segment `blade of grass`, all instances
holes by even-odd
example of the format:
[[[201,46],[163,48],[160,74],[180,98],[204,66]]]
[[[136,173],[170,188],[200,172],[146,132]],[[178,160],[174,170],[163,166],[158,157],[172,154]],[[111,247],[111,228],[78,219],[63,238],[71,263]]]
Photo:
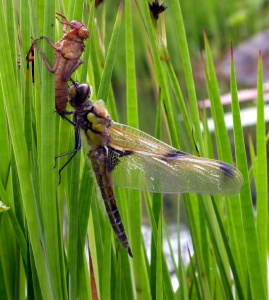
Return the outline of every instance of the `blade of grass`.
[[[24,263],[26,263],[27,257],[27,252],[25,236],[24,235],[17,218],[13,211],[14,210],[11,210],[7,207],[8,210],[7,213],[11,223],[13,226],[14,227],[17,241],[20,247],[20,250]],[[1,183],[0,184],[0,196],[2,200],[3,200],[5,204],[9,204],[8,198],[6,193]],[[3,208],[1,205],[0,213]]]
[[[122,12],[123,6],[123,2],[121,2],[118,11],[112,35],[109,45],[107,53],[106,58],[104,69],[102,75],[101,81],[98,89],[97,96],[98,99],[103,99],[105,100],[105,102],[108,97],[108,93],[110,85],[113,67],[116,53],[117,53],[116,48],[117,48],[119,32],[121,23]]]
[[[238,101],[235,77],[234,65],[231,63],[231,80],[232,102],[234,129],[235,148],[237,165],[243,176],[244,180],[244,184],[240,193],[240,212],[242,216],[243,228],[235,222],[232,231],[238,241],[238,257],[242,260],[240,270],[242,275],[244,271],[243,276],[249,276],[249,280],[251,291],[251,295],[253,299],[257,297],[266,298],[266,293],[263,280],[260,280],[260,274],[262,274],[262,270],[255,225],[251,195],[250,186],[245,148],[244,144],[244,140],[240,117],[240,111]],[[242,284],[245,297],[248,295],[247,282],[248,278],[244,279]],[[245,235],[241,235],[243,231]],[[243,244],[245,248],[241,248]]]
[[[211,108],[212,114],[214,121],[217,146],[220,159],[230,163],[232,162],[232,159],[229,140],[224,119],[224,113],[220,97],[219,89],[215,71],[212,57],[206,34],[204,31],[204,38],[208,72],[206,72],[206,76],[208,92],[211,102]]]
[[[186,211],[188,216],[188,220],[190,227],[191,234],[193,242],[193,246],[195,254],[198,275],[199,275],[197,279],[197,285],[199,286],[199,290],[197,290],[197,293],[201,292],[202,298],[203,299],[210,299],[211,297],[209,284],[208,279],[205,275],[204,277],[203,274],[206,274],[205,266],[205,262],[203,258],[203,252],[201,248],[200,239],[200,233],[198,232],[199,226],[200,225],[195,224],[195,220],[197,220],[194,216],[196,213],[193,208],[191,201],[197,201],[195,195],[191,194],[189,195],[187,194],[184,196],[186,199],[185,203],[186,207]]]
[[[91,259],[89,263],[91,264],[90,268],[94,271],[90,274],[92,283],[91,284],[91,288],[93,292],[93,278],[92,278],[94,275],[94,283],[96,288],[95,292],[96,292],[99,298],[100,298],[100,289],[101,291],[100,285],[101,279],[100,277],[101,275],[99,271],[102,268],[101,263],[100,252],[100,248],[97,247],[99,242],[98,239],[95,239],[95,233],[93,229],[95,220],[93,219],[94,214],[90,213],[89,223],[88,226],[91,230],[88,229],[89,235],[88,233],[89,239],[89,252],[92,258],[93,255],[95,259]],[[91,195],[95,195],[94,193]]]
[[[157,289],[156,283],[157,273],[157,264],[160,264],[159,260],[158,262],[156,251],[157,253],[157,248],[158,230],[156,220],[151,207],[150,202],[151,201],[149,193],[145,193],[146,204],[147,212],[149,216],[151,224],[152,232],[152,243],[156,250],[153,257],[151,257],[151,264],[149,268],[148,272],[156,272],[152,274],[150,279],[154,282],[151,283],[151,288],[156,290],[155,291],[151,291],[151,294],[154,295],[154,293]],[[173,299],[174,297],[173,287],[172,286],[170,273],[167,264],[166,258],[164,254],[162,249],[161,248],[162,254],[162,278],[163,290],[164,294],[167,299]],[[161,214],[160,212],[159,217],[159,219]]]
[[[133,280],[133,276],[132,278],[133,273],[130,262],[128,261],[130,260],[128,256],[124,253],[122,253],[122,254],[118,260],[117,261],[117,268],[121,267],[121,279],[122,285],[124,292],[125,299],[135,299],[136,297],[136,293],[134,289]]]
[[[103,236],[104,242],[104,246],[105,252],[103,262],[103,269],[101,275],[101,299],[111,299],[111,279],[110,281],[111,275],[111,228],[110,223],[106,219],[105,226],[105,231]]]
[[[162,273],[163,275],[162,268],[162,254],[163,256],[162,249],[162,216],[160,213],[158,224],[157,237],[156,250],[157,248],[156,261],[156,299],[158,300],[162,300],[163,298],[163,282]]]
[[[207,62],[207,72],[206,70],[207,85],[211,101],[212,115],[214,120],[217,145],[218,152],[221,159],[225,161],[230,163],[232,162],[232,158],[228,136],[228,133],[225,126],[223,109],[220,98],[218,85],[211,54],[209,46],[206,35],[204,32],[205,39],[205,43]],[[240,269],[243,270],[246,264],[244,264],[245,259],[244,255],[244,251],[245,243],[243,242],[240,244],[238,240],[238,233],[234,230],[242,231],[242,227],[241,210],[239,198],[234,197],[230,199],[232,200],[227,199],[226,204],[227,214],[228,228],[231,235],[231,243],[232,251],[235,257],[240,257],[239,261],[241,265],[240,264]],[[243,276],[247,274],[241,272],[238,273],[241,275],[241,281]],[[236,122],[238,126],[241,127],[240,123]],[[241,249],[242,254],[238,253]],[[221,207],[219,207],[220,213],[221,211]],[[235,258],[234,260],[238,262]],[[242,285],[244,286],[244,282]]]
[[[92,195],[93,201],[91,201],[90,221],[88,226],[88,230],[90,249],[92,257],[97,257],[93,262],[94,271],[96,283],[99,297],[102,289],[101,285],[103,266],[103,258],[105,249],[104,248],[102,235],[103,233],[105,219],[104,221],[103,211],[100,212],[100,208],[98,206],[97,195],[95,190]]]
[[[221,218],[218,210],[216,201],[214,199],[213,203],[213,207],[206,205],[205,206],[205,201],[200,201],[203,206],[208,226],[209,232],[211,236],[211,240],[213,245],[213,250],[215,255],[218,268],[221,279],[220,281],[223,295],[223,297],[232,298],[232,290],[230,286],[230,268],[227,268],[227,263],[226,254],[229,254],[230,262],[232,269],[235,281],[238,283],[237,288],[238,295],[243,296],[242,289],[237,272],[233,259],[232,254],[229,247]],[[213,208],[215,213],[213,213]]]
[[[63,270],[60,269],[58,264],[61,259],[59,248],[58,237],[61,231],[58,231],[58,217],[57,212],[55,171],[53,169],[55,153],[55,122],[56,114],[54,113],[55,105],[55,88],[54,83],[55,75],[48,72],[47,68],[42,61],[41,76],[38,81],[41,83],[40,113],[40,134],[38,131],[38,149],[40,165],[40,183],[41,201],[42,223],[44,227],[44,250],[47,256],[50,274],[56,299],[63,299],[62,282],[63,279],[62,274]],[[53,42],[55,39],[55,27],[50,25],[55,23],[55,3],[45,2],[44,11],[44,30],[43,35],[49,37]],[[53,63],[55,54],[48,43],[43,43],[44,48],[43,48],[49,61]]]
[[[136,79],[135,56],[133,30],[132,9],[130,0],[126,0],[125,3],[125,29],[126,27],[125,36],[126,60],[126,91],[127,113],[127,124],[136,128],[138,128],[138,107],[137,98]]]
[[[69,276],[69,299],[76,299],[78,291],[77,292],[78,284],[78,253],[83,253],[82,249],[78,249],[78,241],[80,237],[79,218],[79,202],[80,168],[80,162],[81,152],[74,157],[69,165],[70,172],[69,179],[69,194],[67,198],[68,207],[69,225],[69,232],[68,230],[69,238],[68,248]]]
[[[8,174],[8,170],[10,166],[10,144],[8,138],[8,132],[7,123],[4,105],[4,101],[0,101],[0,115],[2,116],[0,119],[0,127],[2,130],[2,132],[0,136],[0,145],[2,145],[2,147],[0,147],[0,156],[1,160],[0,173],[0,180],[5,186],[7,181],[6,174]],[[3,86],[0,92],[0,99],[3,99],[3,95],[2,92]]]
[[[123,287],[122,283],[122,279],[121,264],[122,266],[121,260],[121,256],[119,256],[118,263],[117,262],[116,277],[115,294],[112,296],[114,296],[113,299],[120,299],[124,298],[121,293],[122,293]]]
[[[18,272],[16,265],[16,242],[15,237],[11,230],[11,225],[8,218],[8,214],[1,214],[0,239],[0,244],[1,262],[1,266],[3,273],[4,280],[7,294],[9,299],[15,299],[17,293],[19,289],[18,284],[20,282],[14,282],[15,278],[14,274]]]
[[[93,30],[95,30],[94,19],[95,7],[94,9],[95,3],[95,1],[92,1],[90,7],[89,6],[90,12],[89,18],[87,13],[88,20],[87,27],[89,31],[90,35],[89,40],[85,43],[86,47],[83,56],[84,60],[85,58],[85,63],[81,66],[80,81],[82,82],[86,82],[87,78],[87,77],[92,79],[94,70],[93,72],[94,67],[90,64],[91,57],[92,55],[91,49],[92,47],[96,48],[99,43],[95,43],[93,39]],[[92,85],[94,85],[94,78],[88,82]],[[90,72],[90,75],[86,74]]]
[[[263,81],[262,57],[261,54],[259,56],[258,67],[257,92],[258,90],[257,101],[257,124],[256,128],[257,160],[257,170],[255,183],[256,187],[257,214],[256,225],[257,235],[260,255],[262,272],[260,275],[262,278],[264,286],[265,288],[267,285],[267,243],[268,227],[267,229],[268,209],[268,173],[267,164],[266,141],[266,127],[264,109]]]
[[[199,150],[202,156],[204,155],[204,149],[201,131],[200,122],[197,104],[197,100],[194,82],[193,77],[192,69],[188,47],[184,25],[183,19],[180,6],[180,2],[176,0],[172,0],[171,3],[172,9],[174,16],[175,22],[174,20],[174,25],[176,30],[176,34],[179,46],[179,49],[181,56],[188,93],[188,97],[190,102],[190,112],[189,117],[194,128],[194,132],[193,135],[199,146]]]
[[[93,187],[93,178],[90,174],[89,169],[89,165],[88,161],[84,160],[83,170],[80,182],[79,191],[79,201],[78,212],[79,230],[78,234],[79,238],[79,242],[77,251],[78,261],[78,270],[80,270],[80,265],[84,269],[83,273],[80,271],[78,271],[78,295],[83,295],[88,298],[89,298],[88,294],[91,294],[91,289],[88,270],[88,264],[85,255],[85,250],[86,236],[89,217],[90,214],[91,198]],[[91,256],[94,261],[97,257]],[[85,296],[85,291],[88,293]]]
[[[9,51],[10,47],[6,23],[10,20],[4,14],[4,10],[0,10],[0,22],[2,30],[2,41],[0,47],[1,51],[0,62],[2,70],[1,77],[2,86],[4,86],[3,93],[7,115],[9,123],[10,134],[12,141],[21,189],[22,198],[29,230],[29,234],[32,245],[33,253],[37,271],[39,278],[42,283],[41,289],[43,297],[49,299],[54,297],[46,262],[43,255],[42,246],[40,243],[42,239],[41,229],[32,187],[30,175],[30,169],[25,137],[21,124],[21,120],[23,120],[22,111],[17,109],[20,105],[18,89],[14,71],[12,67],[13,63]]]
[[[159,41],[163,39],[158,39],[159,44],[157,44],[156,38],[156,34],[158,34],[154,28],[152,22],[152,18],[149,13],[148,4],[146,1],[140,1],[139,6],[148,36],[150,49],[152,53],[151,54],[153,61],[154,67],[154,71],[157,81],[157,83],[161,91],[165,110],[167,116],[169,128],[169,132],[171,135],[171,139],[174,146],[178,148],[179,144],[176,128],[175,129],[174,112],[171,103],[168,90],[167,74],[164,72],[162,64],[160,55],[165,56],[164,59],[169,59],[168,54],[164,46]]]
[[[145,258],[141,247],[143,240],[141,231],[136,228],[140,228],[142,223],[141,192],[132,190],[128,192],[129,204],[127,209],[129,213],[128,221],[130,236],[131,247],[133,252],[134,257],[132,260],[132,264],[134,275],[135,285],[141,289],[140,296],[145,298],[149,297],[149,287],[148,274],[147,274]],[[133,31],[132,6],[132,1],[129,0],[125,2],[125,26],[126,30],[125,37],[126,61],[126,93],[127,115],[127,121],[128,125],[138,128],[138,104],[136,84],[135,54]],[[132,211],[137,211],[134,215]]]

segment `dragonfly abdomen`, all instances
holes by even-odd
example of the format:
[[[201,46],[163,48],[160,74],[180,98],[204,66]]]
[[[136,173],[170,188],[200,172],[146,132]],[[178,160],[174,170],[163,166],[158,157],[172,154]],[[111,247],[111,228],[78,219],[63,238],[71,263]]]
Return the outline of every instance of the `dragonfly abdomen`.
[[[61,80],[61,76],[60,75],[56,73],[55,78],[55,94],[56,110],[60,113],[64,113],[67,105],[69,92],[68,81],[65,81]]]
[[[76,70],[83,62],[82,60],[78,59],[69,60],[62,55],[60,55],[58,68],[57,69],[55,73],[55,94],[56,110],[60,113],[62,114],[66,112],[66,106],[68,102],[69,93],[69,89],[68,82],[73,72],[77,71]]]
[[[113,195],[112,197],[104,199],[106,210],[112,227],[118,240],[128,252],[132,258],[132,254],[128,240],[125,230],[118,208],[117,208],[115,196]],[[100,188],[102,193],[103,198],[104,197],[103,192],[105,192],[105,188]]]
[[[106,147],[94,147],[89,153],[88,155],[91,161],[92,165],[104,202],[108,216],[114,232],[118,240],[127,251],[130,256],[133,257],[131,250],[122,220],[120,214],[119,210],[118,210],[114,193],[112,185],[111,172],[108,171],[108,167],[107,156],[108,152]]]

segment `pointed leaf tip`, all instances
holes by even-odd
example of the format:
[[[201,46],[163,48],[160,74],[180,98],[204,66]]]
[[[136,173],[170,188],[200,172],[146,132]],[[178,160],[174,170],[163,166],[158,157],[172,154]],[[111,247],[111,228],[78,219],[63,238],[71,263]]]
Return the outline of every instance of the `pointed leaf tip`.
[[[122,12],[123,6],[123,2],[125,1],[122,0],[120,3],[118,12],[120,12],[118,13]]]
[[[234,58],[233,45],[231,41],[230,52],[230,58],[232,63],[234,63]]]
[[[203,34],[205,41],[208,41],[206,30],[207,29],[203,28]]]

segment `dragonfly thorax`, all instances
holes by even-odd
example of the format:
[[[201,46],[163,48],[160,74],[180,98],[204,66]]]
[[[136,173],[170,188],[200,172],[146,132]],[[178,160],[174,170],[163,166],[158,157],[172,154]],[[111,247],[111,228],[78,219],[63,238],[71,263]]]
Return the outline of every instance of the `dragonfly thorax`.
[[[87,112],[85,115],[85,111],[86,112],[84,109],[83,120],[80,121],[82,121],[84,129],[88,139],[89,143],[93,146],[107,146],[110,140],[110,138],[109,129],[112,123],[112,122],[107,112],[104,108],[97,105],[98,104],[93,104]]]
[[[102,134],[108,131],[108,129],[111,125],[111,119],[106,110],[102,107],[96,104],[93,104],[91,108],[91,111],[87,114],[87,118],[88,122],[92,125],[92,130],[97,133]]]

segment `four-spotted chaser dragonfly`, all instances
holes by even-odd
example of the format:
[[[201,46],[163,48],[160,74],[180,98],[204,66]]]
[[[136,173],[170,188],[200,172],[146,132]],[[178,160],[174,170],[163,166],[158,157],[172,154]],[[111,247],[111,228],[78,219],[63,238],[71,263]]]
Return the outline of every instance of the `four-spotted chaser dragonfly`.
[[[202,194],[221,195],[234,195],[239,192],[243,183],[243,178],[240,172],[233,166],[220,161],[194,156],[178,150],[137,129],[112,121],[101,100],[92,103],[89,99],[91,92],[90,85],[74,83],[70,88],[70,104],[74,108],[73,121],[68,120],[75,126],[76,138],[76,146],[73,155],[81,148],[80,129],[84,131],[91,149],[88,154],[99,186],[112,227],[118,240],[132,257],[131,250],[114,196],[113,185],[128,188],[161,193],[185,193],[189,192]]]

